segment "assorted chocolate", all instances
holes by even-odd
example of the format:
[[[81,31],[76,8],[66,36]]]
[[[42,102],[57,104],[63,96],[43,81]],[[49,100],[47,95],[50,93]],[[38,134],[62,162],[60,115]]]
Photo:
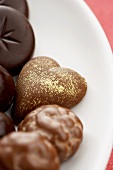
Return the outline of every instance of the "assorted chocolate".
[[[4,6],[2,5],[6,6],[11,7],[17,10],[23,14],[27,17],[28,17],[28,12],[29,14],[28,9],[28,5],[26,0],[0,0],[0,6]]]
[[[1,112],[0,113],[0,138],[1,138],[9,133],[16,130],[15,129],[13,122],[5,113]]]
[[[26,17],[24,17],[21,13],[14,9],[9,7],[4,6],[0,6],[0,65],[1,65],[9,71],[12,75],[16,75],[21,69],[26,62],[31,58],[34,48],[34,34],[31,26],[29,22]]]
[[[60,163],[68,159],[76,153],[83,139],[83,125],[80,119],[70,109],[81,101],[85,95],[87,90],[87,84],[85,78],[75,71],[68,68],[62,68],[53,58],[42,56],[29,60],[32,56],[35,44],[35,39],[33,30],[31,25],[27,19],[29,12],[26,0],[1,0],[0,3],[0,170],[60,170]],[[11,119],[4,113],[12,106]],[[14,76],[19,74],[17,81],[13,79],[12,75]],[[17,133],[15,131],[15,125],[18,125]],[[16,88],[14,87],[16,82]]]
[[[67,108],[71,108],[77,104],[81,101],[85,94],[87,89],[87,85],[85,80],[81,75],[74,71],[68,68],[63,68],[58,65],[55,61],[53,63],[53,59],[47,58],[49,57],[38,57],[29,61],[22,69],[16,84],[16,98],[15,105],[12,112],[12,116],[15,123],[17,124],[31,111],[40,106],[50,104],[56,104]]]
[[[8,110],[12,103],[15,93],[15,84],[12,76],[10,75],[6,69],[1,66],[0,67],[0,111],[4,112]]]
[[[70,157],[75,154],[75,153],[78,149],[83,137],[83,126],[81,122],[77,116],[70,110],[59,106],[57,105],[45,105],[40,107],[28,114],[25,118],[19,125],[19,130],[23,131],[24,132],[28,132],[35,131],[48,139],[56,148],[61,162],[68,159]]]
[[[0,170],[59,170],[59,164],[60,166],[59,160],[56,149],[55,148],[49,141],[40,134],[34,133],[15,132],[3,137],[0,141]]]

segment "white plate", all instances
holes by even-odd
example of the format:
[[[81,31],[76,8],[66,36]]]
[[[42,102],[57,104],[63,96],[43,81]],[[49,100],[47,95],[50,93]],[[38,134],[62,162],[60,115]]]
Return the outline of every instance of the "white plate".
[[[28,0],[30,11],[30,21],[35,31],[36,41],[36,48],[34,56],[44,55],[45,56],[49,56],[53,58],[60,63],[61,66],[68,67],[77,71],[83,75],[86,79],[88,83],[88,89],[87,94],[80,104],[73,108],[76,114],[80,117],[83,122],[84,126],[84,139],[82,144],[76,155],[68,161],[61,166],[61,170],[104,170],[108,160],[110,153],[112,145],[113,134],[112,129],[113,131],[113,69],[112,52],[106,37],[102,29],[97,20],[85,3],[85,2],[78,0]]]

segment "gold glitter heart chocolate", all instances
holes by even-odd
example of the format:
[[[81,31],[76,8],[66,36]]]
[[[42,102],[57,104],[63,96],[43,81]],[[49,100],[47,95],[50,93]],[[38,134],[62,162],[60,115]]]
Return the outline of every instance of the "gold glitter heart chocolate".
[[[24,66],[20,74],[17,82],[16,91],[16,98],[15,105],[12,112],[12,116],[15,123],[18,124],[29,112],[42,105],[52,104],[56,104],[67,108],[70,108],[74,106],[81,101],[85,94],[87,89],[87,85],[85,79],[79,74],[71,69],[65,68],[60,67],[58,63],[52,59],[47,57],[39,57],[31,60]]]

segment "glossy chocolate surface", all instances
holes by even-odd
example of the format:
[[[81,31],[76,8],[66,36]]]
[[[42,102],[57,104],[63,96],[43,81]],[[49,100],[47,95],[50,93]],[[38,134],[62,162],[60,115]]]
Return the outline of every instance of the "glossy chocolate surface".
[[[26,132],[33,131],[35,131],[41,134],[49,140],[56,148],[58,152],[59,157],[61,161],[67,160],[70,157],[75,154],[79,147],[81,143],[83,136],[83,127],[82,123],[78,117],[70,110],[59,106],[57,105],[44,105],[46,106],[42,106],[36,109],[26,116],[24,120],[20,123],[19,128],[19,130]]]
[[[60,164],[59,160],[55,147],[45,138],[41,135],[37,133],[27,133],[19,132],[15,132],[8,135],[1,139],[0,144],[0,170],[59,170],[59,166]]]
[[[29,60],[32,54],[34,47],[34,34],[30,24],[26,18],[20,13],[16,10],[12,8],[4,6],[0,6],[0,65],[2,65],[4,67],[13,75],[17,74],[25,63]]]
[[[3,5],[14,8],[23,14],[27,17],[28,17],[28,8],[27,1],[25,0],[0,0],[0,5]]]
[[[11,119],[4,113],[0,112],[0,138],[1,138],[9,133],[16,130],[15,129],[15,128],[13,123]]]
[[[12,103],[15,93],[15,84],[12,76],[8,73],[6,69],[4,69],[1,65],[0,68],[0,111],[4,111],[3,112],[7,111]]]

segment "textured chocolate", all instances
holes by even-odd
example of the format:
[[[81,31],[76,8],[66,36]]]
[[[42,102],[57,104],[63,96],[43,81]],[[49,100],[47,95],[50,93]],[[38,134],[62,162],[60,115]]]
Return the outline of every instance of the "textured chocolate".
[[[46,106],[42,106],[33,111],[25,117],[25,118],[19,125],[19,130],[26,132],[33,131],[35,131],[46,137],[56,148],[58,152],[60,160],[62,161],[66,160],[70,157],[75,154],[78,149],[83,137],[83,126],[80,120],[71,110],[55,105],[44,105]]]
[[[29,112],[40,106],[48,104],[57,104],[67,108],[70,108],[74,106],[81,101],[85,94],[86,94],[87,86],[85,79],[79,74],[71,69],[59,67],[58,64],[50,65],[51,61],[50,59],[46,58],[45,59],[45,63],[47,64],[44,64],[43,58],[42,56],[42,60],[40,56],[39,60],[36,58],[28,62],[23,68],[20,74],[17,82],[16,91],[16,101],[14,109],[12,115],[14,122],[16,123],[20,122]]]
[[[41,135],[37,133],[28,133],[18,132],[14,132],[1,139],[0,144],[0,170],[59,170],[59,160],[55,147],[45,138]]]
[[[28,8],[27,1],[25,0],[0,0],[0,6],[3,5],[10,7],[11,7],[17,10],[23,14],[27,17],[28,17]]]
[[[16,130],[15,129],[15,128],[12,120],[4,113],[0,112],[0,138],[1,138],[9,133]]]
[[[34,34],[31,26],[27,19],[21,13],[14,9],[9,7],[4,6],[0,6],[0,65],[1,65],[7,69],[10,73],[14,75],[18,73],[25,63],[29,60],[32,55],[34,48]]]
[[[8,70],[4,69],[1,65],[0,68],[0,111],[3,111],[4,112],[8,110],[12,103],[15,93],[15,86],[13,78],[7,71]]]
[[[35,99],[37,101],[37,97],[38,95],[34,84],[32,83],[37,83],[36,80],[39,80],[38,76],[41,76],[42,72],[43,72],[49,69],[49,68],[56,67],[60,67],[58,63],[53,59],[49,57],[43,56],[38,56],[40,57],[33,58],[27,63],[26,64],[22,70],[20,75],[19,76],[16,89],[16,102],[13,106],[12,113],[12,117],[15,123],[16,124],[20,123],[20,122],[26,115],[28,113],[36,108],[38,103],[36,102],[35,103]],[[28,94],[27,98],[21,99],[25,96],[23,96],[27,91],[28,89]],[[24,81],[28,80],[28,82],[26,82],[26,86],[24,83],[24,86],[22,85],[23,86],[21,90],[21,85],[22,83],[23,85]],[[22,106],[21,105],[22,100],[24,100],[24,106]],[[22,107],[22,109],[20,108],[19,110],[18,104]],[[32,85],[32,88],[33,89],[29,88],[29,82],[31,87]],[[34,94],[32,94],[32,90],[33,90]],[[26,104],[26,110],[25,107],[24,107]],[[19,111],[19,115],[17,112]],[[33,100],[34,102],[32,105]],[[24,75],[25,73],[25,77]],[[23,92],[23,95],[22,94]]]

